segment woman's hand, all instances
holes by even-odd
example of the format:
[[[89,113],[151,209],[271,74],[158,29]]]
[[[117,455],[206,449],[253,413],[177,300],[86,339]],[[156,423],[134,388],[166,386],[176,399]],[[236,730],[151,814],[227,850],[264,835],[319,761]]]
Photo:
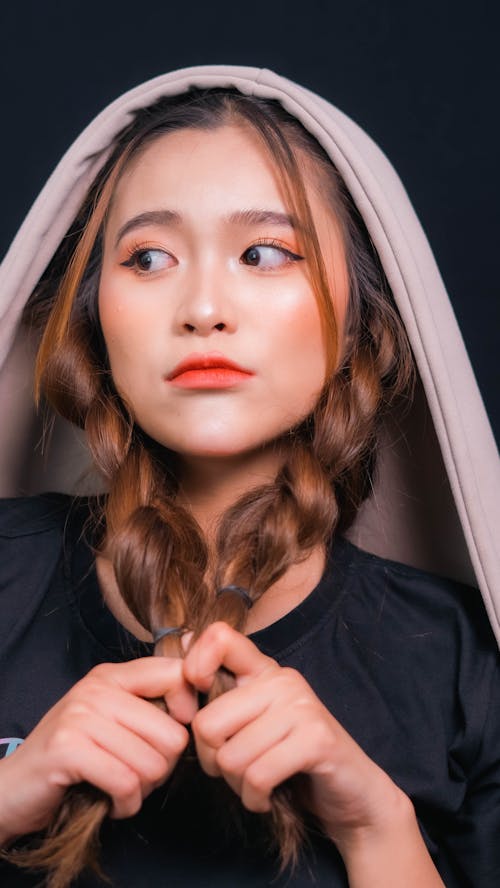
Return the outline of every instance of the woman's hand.
[[[422,842],[411,802],[383,770],[372,761],[320,701],[301,674],[290,668],[282,668],[272,659],[262,654],[250,640],[224,623],[213,623],[194,644],[184,660],[184,673],[189,683],[205,693],[209,690],[217,670],[222,666],[235,674],[236,686],[210,703],[195,715],[192,726],[200,763],[209,775],[223,777],[241,798],[245,807],[254,812],[270,811],[272,790],[292,775],[302,774],[304,805],[317,817],[326,833],[336,844],[348,869],[351,885],[400,885],[402,872],[405,885],[443,885]],[[390,872],[392,861],[396,864],[395,882]],[[413,874],[422,881],[412,881]],[[400,867],[395,861],[400,855]]]
[[[112,801],[111,817],[122,818],[133,815],[140,809],[143,799],[169,776],[188,742],[189,734],[184,725],[190,722],[197,709],[195,692],[184,679],[181,658],[149,657],[118,664],[101,664],[94,668],[51,709],[14,753],[0,763],[0,794],[2,798],[0,817],[0,836],[4,841],[47,827],[68,786],[84,781],[91,783],[109,795]],[[165,698],[169,715],[146,698]]]
[[[320,701],[302,675],[294,669],[281,667],[272,659],[262,654],[250,640],[221,621],[209,627],[192,647],[184,662],[185,678],[201,691],[208,691],[218,668],[222,666],[235,674],[236,687],[213,701],[195,715],[192,726],[201,765],[210,776],[223,776],[250,811],[269,812],[271,792],[279,784],[298,772],[308,776],[304,784],[304,801],[334,839],[348,830],[364,827],[384,817],[388,806],[396,803],[400,792],[390,779],[362,750]]]

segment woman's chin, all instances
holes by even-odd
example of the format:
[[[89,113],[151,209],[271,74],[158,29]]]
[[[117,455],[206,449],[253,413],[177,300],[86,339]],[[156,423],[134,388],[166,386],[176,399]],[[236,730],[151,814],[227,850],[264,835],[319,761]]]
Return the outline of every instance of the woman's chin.
[[[176,448],[176,452],[181,463],[191,466],[198,466],[207,465],[216,466],[223,471],[225,466],[229,471],[237,466],[247,470],[261,465],[267,474],[270,469],[277,470],[282,460],[282,450],[276,440],[243,443],[239,442],[227,442],[216,444],[212,442],[203,443],[198,442],[196,446],[188,447],[182,449]]]

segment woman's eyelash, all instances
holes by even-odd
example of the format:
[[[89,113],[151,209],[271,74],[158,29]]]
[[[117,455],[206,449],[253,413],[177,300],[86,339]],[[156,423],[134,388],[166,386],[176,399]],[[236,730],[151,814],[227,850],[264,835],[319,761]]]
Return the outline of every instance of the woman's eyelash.
[[[127,250],[127,259],[119,264],[125,267],[132,268],[136,267],[139,273],[148,274],[147,270],[138,268],[137,263],[138,257],[144,253],[158,251],[169,255],[167,251],[157,246],[137,243],[133,243]],[[253,248],[257,248],[261,246],[268,246],[278,249],[292,261],[299,261],[304,259],[305,257],[292,251],[280,242],[272,238],[262,238],[253,242],[243,251],[243,255]]]
[[[249,246],[244,252],[246,252],[254,247],[265,246],[269,246],[274,247],[280,250],[284,253],[288,255],[291,259],[298,260],[302,260],[306,257],[295,253],[285,246],[280,242],[274,239],[263,238],[256,241]]]
[[[123,266],[128,267],[133,267],[136,263],[138,256],[142,253],[157,251],[162,252],[167,254],[167,251],[157,246],[136,243],[127,248],[127,259],[119,264]]]

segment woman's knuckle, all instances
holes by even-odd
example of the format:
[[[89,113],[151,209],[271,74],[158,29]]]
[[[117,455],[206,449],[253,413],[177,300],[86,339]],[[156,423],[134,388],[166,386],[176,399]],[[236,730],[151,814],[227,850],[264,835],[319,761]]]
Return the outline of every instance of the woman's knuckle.
[[[297,694],[301,692],[302,686],[300,681],[301,677],[297,671],[290,667],[279,667],[279,670],[275,674],[274,678],[276,691],[276,699],[283,699],[283,697],[293,695],[294,699],[296,698]]]
[[[216,764],[220,770],[230,776],[238,776],[239,770],[232,751],[225,746],[222,746],[216,751],[214,756]]]
[[[148,761],[145,766],[145,777],[151,784],[155,784],[159,782],[164,778],[168,768],[168,764],[165,758],[159,754],[157,754]]]
[[[139,796],[132,800],[129,804],[129,816],[135,816],[140,810],[142,806],[142,798]]]
[[[62,755],[66,756],[67,752],[75,747],[76,743],[76,734],[75,727],[69,721],[64,721],[53,730],[48,740],[48,751],[58,755]]]
[[[213,721],[208,710],[203,709],[198,711],[191,722],[191,726],[195,736],[212,745],[215,739]]]
[[[328,743],[328,744],[332,744],[332,731],[323,719],[316,718],[312,720],[308,723],[307,730],[308,746],[314,746],[321,747]]]
[[[247,809],[253,813],[265,813],[269,811],[269,804],[266,800],[252,796],[244,796],[242,800],[244,805]]]
[[[207,630],[207,634],[208,634],[210,638],[213,638],[218,641],[223,641],[228,638],[233,634],[234,630],[225,622],[221,620],[219,620],[210,624]]]
[[[171,733],[169,740],[169,753],[172,753],[176,756],[180,755],[186,747],[189,740],[189,733],[183,726],[179,725],[177,729]]]
[[[96,705],[101,701],[106,690],[106,684],[99,676],[89,675],[76,684],[67,697],[67,706],[86,706],[89,710],[95,709]]]
[[[115,801],[116,807],[119,812],[119,818],[126,818],[131,817],[138,813],[142,805],[142,795],[139,791],[133,794],[132,793],[125,796],[116,796]]]
[[[86,723],[94,708],[90,699],[87,699],[85,695],[81,696],[75,697],[69,701],[66,708],[65,717],[71,724],[75,725],[82,721]]]
[[[141,793],[141,784],[138,774],[131,769],[125,768],[122,772],[119,779],[119,785],[117,789],[117,796],[123,803],[127,803],[130,800],[132,800]]]
[[[98,681],[105,681],[109,679],[111,666],[107,663],[101,663],[94,666],[87,674],[86,679],[90,680],[94,679]]]
[[[247,809],[255,813],[262,813],[269,810],[269,793],[271,788],[261,773],[254,769],[254,770],[245,774],[242,790],[242,802]]]
[[[87,679],[82,682],[81,689],[81,694],[88,698],[92,699],[96,696],[102,696],[103,694],[108,692],[109,686],[109,671],[106,678],[104,674],[93,676],[88,676]]]
[[[297,687],[301,689],[305,687],[306,683],[302,675],[297,670],[292,667],[287,666],[280,669],[280,677],[283,684],[287,687],[293,687],[296,691]]]
[[[258,765],[251,765],[247,770],[245,776],[245,780],[248,785],[254,792],[263,793],[267,791],[269,787],[269,782],[267,776]]]
[[[205,718],[204,714],[204,710],[199,710],[194,716],[191,722],[191,727],[194,732],[199,733],[203,730],[204,718]]]

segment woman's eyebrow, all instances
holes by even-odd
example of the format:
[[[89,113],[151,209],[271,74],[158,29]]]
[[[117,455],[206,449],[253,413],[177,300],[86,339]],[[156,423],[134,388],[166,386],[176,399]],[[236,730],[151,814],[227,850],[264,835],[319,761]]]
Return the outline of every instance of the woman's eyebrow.
[[[250,227],[264,224],[291,228],[297,230],[300,226],[294,216],[284,212],[255,209],[237,210],[221,219],[226,224]],[[115,249],[121,240],[131,229],[157,225],[165,227],[177,226],[182,223],[182,216],[176,211],[165,209],[143,212],[131,218],[120,227],[115,240]]]
[[[130,230],[137,228],[146,227],[150,225],[156,225],[166,227],[175,226],[180,224],[182,220],[180,214],[171,210],[164,209],[143,212],[133,217],[123,224],[118,231],[115,241],[115,249],[121,240]]]
[[[266,224],[280,226],[286,226],[295,229],[299,228],[296,218],[290,214],[283,212],[253,209],[242,210],[237,211],[224,218],[224,221],[230,224],[235,224],[249,227],[261,224]]]

